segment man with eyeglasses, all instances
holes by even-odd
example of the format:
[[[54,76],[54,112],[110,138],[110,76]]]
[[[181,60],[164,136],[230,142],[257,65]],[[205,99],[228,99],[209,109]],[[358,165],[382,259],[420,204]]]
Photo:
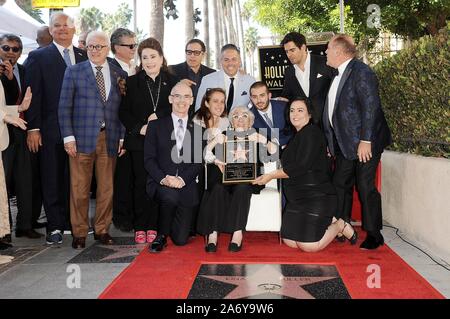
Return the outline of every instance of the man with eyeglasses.
[[[223,88],[227,93],[226,107],[228,114],[232,108],[239,105],[248,105],[250,101],[250,87],[255,81],[254,77],[240,72],[241,63],[240,50],[233,44],[227,44],[221,48],[221,56],[220,60],[221,64],[221,70],[217,72],[208,75],[204,77],[198,91],[198,98],[195,105],[195,110],[200,109],[202,99],[208,88]]]
[[[203,77],[217,71],[202,64],[205,55],[206,49],[204,42],[198,39],[192,39],[186,43],[185,47],[186,61],[179,64],[169,66],[169,71],[179,78],[180,81],[190,86],[193,92],[194,100],[193,104],[190,108],[189,113],[190,117],[193,115],[196,102],[197,93]]]
[[[193,101],[192,90],[187,84],[180,82],[172,88],[169,101],[172,105],[172,115],[155,120],[148,128],[144,146],[144,165],[148,173],[147,192],[150,198],[155,198],[159,204],[158,235],[148,249],[153,253],[160,252],[167,246],[167,236],[171,237],[173,243],[178,246],[185,245],[188,240],[194,214],[199,201],[199,194],[196,179],[202,168],[202,128],[191,121],[188,115],[189,108]],[[200,137],[199,141],[194,139]]]
[[[44,48],[31,51],[25,64],[25,86],[32,86],[33,98],[30,106],[25,115],[26,121],[28,122],[27,143],[29,150],[34,153],[40,152],[41,159],[40,163],[41,181],[44,208],[47,216],[47,235],[46,242],[50,245],[62,243],[64,230],[70,230],[69,197],[69,175],[68,158],[65,152],[57,117],[59,100],[64,74],[66,67],[87,60],[86,52],[73,46],[72,42],[75,31],[73,19],[66,14],[59,11],[50,17],[49,31],[53,38],[53,43]]]
[[[133,187],[132,162],[130,154],[127,152],[117,159],[114,180],[113,205],[113,222],[115,227],[125,232],[129,232],[133,230]],[[123,28],[118,28],[112,33],[110,38],[111,46],[111,50],[114,54],[114,58],[108,58],[109,62],[123,69],[130,77],[136,73],[135,56],[137,48],[137,41],[135,33],[130,30]]]
[[[40,185],[33,180],[32,165],[32,155],[27,148],[26,139],[26,131],[12,125],[8,124],[9,138],[9,146],[2,153],[8,197],[16,196],[18,210],[16,228],[16,237],[39,238],[43,235],[35,231],[33,223],[40,217],[41,210]],[[5,100],[7,105],[19,105],[23,98],[25,91],[24,76],[25,72],[25,68],[17,62],[22,53],[22,42],[20,38],[13,34],[4,34],[0,36],[0,59],[4,67],[4,73],[1,77],[2,84],[4,88]],[[23,112],[20,117],[24,119]]]
[[[86,45],[89,60],[67,68],[64,77],[58,109],[58,118],[65,149],[69,157],[71,191],[70,196],[70,209],[73,237],[72,248],[77,249],[85,248],[85,243],[88,232],[89,193],[93,172],[94,164],[97,181],[96,208],[94,222],[94,238],[104,245],[110,245],[114,243],[109,233],[109,229],[112,219],[113,185],[113,176],[115,168],[116,158],[124,153],[122,146],[125,131],[119,119],[119,108],[121,101],[121,95],[118,83],[119,78],[125,79],[127,75],[125,71],[107,62],[107,56],[109,52],[109,39],[104,32],[94,31],[87,36]]]

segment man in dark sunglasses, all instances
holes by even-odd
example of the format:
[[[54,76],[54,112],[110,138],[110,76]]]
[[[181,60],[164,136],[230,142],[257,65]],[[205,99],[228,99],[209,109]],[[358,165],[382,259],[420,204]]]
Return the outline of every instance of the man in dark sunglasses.
[[[16,227],[16,237],[39,238],[43,236],[34,230],[36,222],[40,215],[41,211],[41,203],[39,183],[34,183],[32,169],[32,155],[28,149],[26,142],[27,133],[21,129],[8,124],[10,140],[8,148],[2,152],[3,163],[4,167],[8,194],[10,196],[14,193],[16,196],[18,211]],[[24,82],[25,74],[25,68],[17,62],[21,55],[22,51],[22,42],[20,38],[13,34],[4,34],[0,36],[0,58],[5,66],[5,74],[1,76],[2,84],[5,90],[5,99],[7,105],[17,105],[21,103],[26,87]]]
[[[202,64],[202,62],[205,56],[206,50],[205,44],[201,40],[197,39],[191,39],[185,46],[186,61],[182,63],[175,65],[169,66],[170,72],[177,76],[179,80],[185,83],[190,86],[193,92],[194,97],[194,101],[189,111],[190,116],[194,113],[194,108],[197,94],[202,78],[207,75],[216,71]]]
[[[129,232],[133,230],[133,190],[134,180],[132,172],[132,159],[128,151],[122,156],[117,158],[113,189],[113,222],[115,227],[125,232]],[[117,28],[111,35],[110,41],[111,43],[111,50],[115,55],[114,59],[108,58],[109,62],[123,69],[130,76],[135,74],[135,55],[137,48],[137,41],[135,33],[130,30],[122,28]]]

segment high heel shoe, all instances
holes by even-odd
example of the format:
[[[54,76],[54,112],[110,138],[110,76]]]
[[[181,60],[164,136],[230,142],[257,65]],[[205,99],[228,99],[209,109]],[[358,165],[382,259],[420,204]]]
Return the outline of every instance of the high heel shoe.
[[[236,244],[238,243],[230,242],[228,247],[228,251],[233,252],[239,252],[242,248],[242,241],[240,245]]]
[[[349,241],[351,245],[355,245],[357,242],[358,237],[358,233],[356,231],[349,223],[345,222],[344,221],[344,226],[341,232],[344,237]],[[353,230],[353,232],[352,236],[348,237],[349,236],[345,236],[344,231],[347,226],[350,226]]]
[[[208,237],[210,236],[205,236],[205,252],[210,253],[215,253],[217,250],[217,242],[215,243],[210,243]]]

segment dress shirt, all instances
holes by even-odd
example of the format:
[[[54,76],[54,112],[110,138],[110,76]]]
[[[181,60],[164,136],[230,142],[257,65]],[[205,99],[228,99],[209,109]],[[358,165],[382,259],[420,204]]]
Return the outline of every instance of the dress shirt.
[[[22,90],[20,76],[18,65],[17,62],[13,67],[13,73],[16,79],[18,86],[21,92]]]
[[[135,74],[136,72],[135,67],[134,60],[131,60],[129,64],[121,60],[117,57],[115,57],[116,60],[119,64],[122,69],[126,72],[127,72],[128,76],[131,76]]]
[[[336,100],[337,91],[339,86],[339,83],[344,73],[347,66],[352,59],[349,59],[345,61],[338,67],[339,75],[335,76],[330,87],[328,95],[328,114],[330,123],[333,128],[332,116],[333,117],[334,108]]]
[[[67,47],[68,51],[69,49],[69,54],[72,66],[73,65],[77,64],[76,63],[75,55],[73,46],[71,43],[71,45]],[[66,49],[66,48],[56,43],[57,42],[53,42],[57,48],[60,53],[62,58],[64,59],[64,54],[63,50]]]
[[[229,88],[231,83],[231,79],[229,78],[234,78],[233,84],[234,86],[234,97],[236,97],[236,90],[238,81],[238,77],[239,71],[236,75],[232,76],[227,75],[224,71],[224,84],[225,84],[224,88],[226,92],[226,96],[228,97],[229,93]],[[226,104],[226,101],[225,102]]]
[[[268,114],[267,115],[272,122],[274,128],[274,122],[272,114],[272,106],[270,102],[269,101],[269,105],[267,110],[265,111],[267,112],[260,111],[258,108],[258,110],[259,113],[266,122],[270,127],[269,123],[267,123],[266,119],[264,114]]]
[[[181,119],[183,120],[183,138],[185,135],[186,129],[187,127],[188,115],[187,115],[183,118],[178,117],[178,116],[173,113],[171,113],[171,115],[173,123],[174,130],[174,134],[176,134],[176,131],[179,125],[178,120]],[[179,151],[182,147],[182,141],[178,142],[177,140],[177,149],[179,149]]]
[[[309,53],[307,53],[307,56],[304,67],[304,71],[302,71],[298,65],[294,65],[295,73],[296,77],[302,88],[307,97],[309,97],[309,92],[310,80],[309,82],[310,74],[311,59]]]

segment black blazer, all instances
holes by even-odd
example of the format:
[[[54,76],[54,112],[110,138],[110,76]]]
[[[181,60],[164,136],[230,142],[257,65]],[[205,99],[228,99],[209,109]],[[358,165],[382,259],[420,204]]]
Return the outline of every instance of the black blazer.
[[[43,142],[62,143],[58,120],[58,108],[61,89],[66,68],[66,64],[63,58],[54,43],[48,46],[40,49],[31,51],[24,65],[26,70],[25,75],[25,86],[31,86],[33,96],[29,108],[25,113],[26,122],[28,122],[27,127],[29,130],[39,128],[43,138]],[[86,52],[75,47],[73,48],[77,64],[87,60],[87,56]]]
[[[169,72],[176,76],[178,78],[178,82],[184,79],[188,79],[188,75],[189,67],[187,63],[188,62],[184,62],[179,64],[169,66]],[[200,82],[196,84],[197,91],[201,84],[201,81],[203,77],[209,74],[216,72],[216,70],[208,67],[202,64],[199,71],[200,77]],[[196,100],[197,94],[194,93],[194,100],[189,113],[191,117],[194,112],[195,107],[196,103]]]
[[[333,74],[333,68],[326,65],[326,58],[321,56],[310,54],[311,59],[310,74],[310,79],[309,98],[311,102],[313,111],[313,123],[319,125],[321,128],[321,121],[325,102],[331,82]],[[284,87],[281,96],[291,100],[295,97],[307,97],[303,90],[295,75],[295,69],[293,65],[291,65],[285,70],[284,83]]]
[[[332,117],[333,125],[332,129],[329,118],[328,106],[324,109],[323,120],[324,132],[326,136],[331,154],[335,155],[335,149],[333,141],[333,134],[334,134],[344,157],[349,160],[353,160],[357,159],[357,149],[361,140],[372,142],[372,153],[376,154],[380,154],[386,146],[392,142],[390,131],[384,116],[378,91],[378,81],[375,73],[366,64],[354,58],[347,66],[341,79],[338,87],[334,109]]]
[[[17,83],[15,75],[12,80],[9,80],[4,73],[1,77],[1,81],[4,88],[5,101],[6,105],[15,105],[21,102],[26,90],[25,83],[25,69],[21,64],[17,64],[19,72],[20,82],[20,88]],[[16,134],[22,135],[26,134],[25,131],[10,124],[7,124],[9,135],[9,141],[10,145],[14,144],[16,139]]]
[[[150,94],[145,77],[147,73],[143,70],[132,76],[128,77],[126,88],[126,94],[123,98],[119,110],[119,117],[126,129],[124,144],[124,148],[131,151],[142,151],[144,148],[144,136],[140,135],[140,131],[143,125],[147,124],[149,116],[154,112]],[[156,114],[159,119],[171,114],[171,107],[168,98],[173,87],[177,82],[177,78],[167,72],[161,71],[161,85],[160,94]]]
[[[147,182],[147,193],[151,199],[154,197],[158,186],[160,186],[160,182],[166,175],[179,176],[183,179],[186,185],[180,190],[182,193],[181,200],[181,204],[188,207],[195,206],[199,201],[199,197],[196,179],[203,167],[202,158],[203,143],[201,139],[203,131],[201,127],[195,124],[190,120],[187,125],[184,142],[183,140],[182,158],[179,158],[176,151],[177,164],[172,158],[173,151],[176,146],[176,140],[171,138],[174,130],[173,121],[170,115],[152,122],[148,127],[145,138],[144,151],[144,167],[148,173]],[[200,137],[200,140],[195,140],[196,137]]]

